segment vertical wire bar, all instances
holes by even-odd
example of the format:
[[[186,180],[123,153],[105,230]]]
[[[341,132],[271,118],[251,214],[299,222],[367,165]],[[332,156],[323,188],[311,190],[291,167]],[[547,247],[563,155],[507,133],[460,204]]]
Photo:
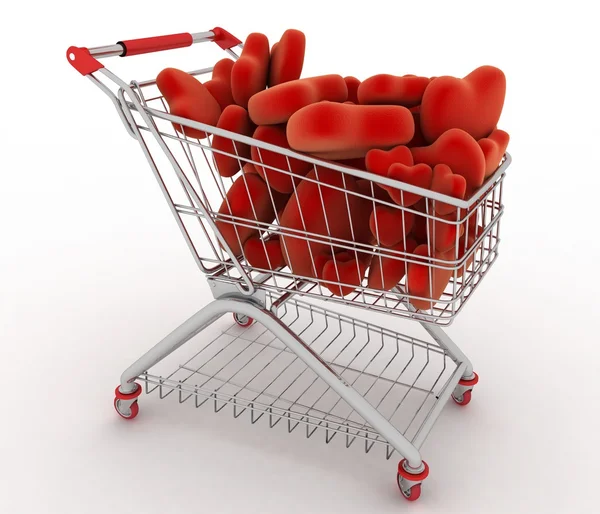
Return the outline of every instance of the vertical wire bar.
[[[326,209],[323,197],[323,193],[321,187],[324,183],[322,184],[320,180],[318,175],[317,166],[313,165],[315,172],[315,177],[317,181],[317,187],[321,204],[325,225],[326,231],[328,238],[335,269],[338,280],[338,284],[340,284],[340,278],[336,260],[334,247]],[[318,269],[314,276],[319,277]]]
[[[274,271],[274,267],[269,256],[266,245],[266,239],[273,231],[272,226],[265,229],[262,229],[263,237],[260,237],[260,229],[259,232],[259,239],[261,242],[267,260],[268,268],[272,271],[271,276],[277,288],[277,282],[276,275]],[[263,179],[266,184],[274,214],[275,219],[277,224],[279,224],[279,218],[273,194],[272,188],[269,181],[269,173],[263,165],[264,178]],[[262,163],[262,156],[261,158],[260,148],[256,147],[260,158]],[[280,169],[274,172],[277,173],[282,172]],[[272,225],[272,221],[268,224]]]

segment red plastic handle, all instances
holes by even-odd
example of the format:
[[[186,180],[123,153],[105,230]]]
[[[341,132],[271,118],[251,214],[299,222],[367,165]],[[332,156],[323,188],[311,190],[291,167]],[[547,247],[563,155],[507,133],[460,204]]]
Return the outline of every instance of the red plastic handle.
[[[123,47],[123,52],[122,57],[127,56],[136,55],[160,51],[191,46],[193,42],[193,36],[189,33],[181,33],[177,34],[122,41],[116,43]]]
[[[211,40],[221,48],[226,50],[241,44],[240,40],[225,30],[217,26],[212,30],[213,36],[208,36],[206,32],[193,35],[189,33],[182,33],[169,35],[122,41],[107,47],[100,47],[90,50],[85,47],[70,47],[67,51],[67,58],[71,65],[83,75],[88,75],[104,67],[94,56],[104,57],[119,56],[123,57],[191,46],[194,42],[194,36],[199,41]]]

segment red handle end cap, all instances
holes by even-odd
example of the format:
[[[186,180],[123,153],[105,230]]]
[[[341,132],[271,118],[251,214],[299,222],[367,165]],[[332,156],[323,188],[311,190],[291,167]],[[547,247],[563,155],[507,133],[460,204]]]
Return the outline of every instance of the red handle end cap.
[[[83,75],[88,75],[104,67],[101,63],[92,56],[87,48],[81,48],[72,46],[67,50],[66,55],[67,59],[72,66]]]
[[[214,34],[213,41],[221,48],[225,50],[229,49],[242,43],[239,39],[220,27],[216,27],[211,30]]]

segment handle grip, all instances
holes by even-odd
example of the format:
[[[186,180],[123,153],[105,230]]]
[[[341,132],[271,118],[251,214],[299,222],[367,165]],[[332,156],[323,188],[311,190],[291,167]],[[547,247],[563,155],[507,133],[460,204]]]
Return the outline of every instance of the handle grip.
[[[166,50],[191,46],[193,43],[193,36],[189,33],[181,33],[177,34],[120,41],[116,44],[122,46],[123,50],[121,57],[150,53]]]
[[[225,50],[241,44],[240,40],[225,30],[219,27],[215,27],[211,31],[196,33],[184,33],[120,41],[114,45],[91,48],[71,46],[67,51],[67,61],[83,75],[87,75],[94,72],[104,66],[96,59],[117,56],[123,57],[186,47],[198,42],[212,41]]]

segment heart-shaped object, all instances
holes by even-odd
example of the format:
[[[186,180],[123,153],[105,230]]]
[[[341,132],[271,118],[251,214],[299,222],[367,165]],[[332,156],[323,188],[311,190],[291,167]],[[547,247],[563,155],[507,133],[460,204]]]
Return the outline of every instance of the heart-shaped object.
[[[348,94],[346,83],[340,75],[332,74],[289,81],[259,92],[251,97],[248,103],[248,111],[253,122],[258,125],[269,125],[286,123],[294,113],[304,107],[323,101],[342,102],[347,100]]]
[[[255,167],[252,163],[248,162],[247,164],[246,162],[242,168],[243,173],[258,174],[258,172]]]
[[[283,257],[281,245],[279,237],[271,238],[264,240],[256,236],[248,239],[244,245],[244,255],[247,261],[251,266],[265,270],[273,270],[286,265]]]
[[[235,103],[247,109],[249,100],[253,95],[266,88],[268,78],[270,59],[270,49],[268,39],[264,34],[258,33],[252,33],[247,36],[241,55],[234,64],[231,70],[231,85],[232,93]]]
[[[260,175],[267,183],[271,188],[282,193],[292,193],[294,186],[294,182],[298,183],[301,179],[313,166],[308,162],[297,159],[287,157],[280,153],[251,146],[251,158],[255,163],[255,167]],[[286,136],[285,125],[271,125],[269,126],[258,126],[254,132],[253,137],[258,140],[272,144],[286,149],[290,149]],[[259,163],[266,165],[262,167]]]
[[[356,287],[360,285],[368,267],[370,262],[370,255],[351,251],[343,251],[336,254],[329,260],[325,263],[322,273],[322,278],[326,281],[335,282],[335,284],[324,284],[334,295],[343,297],[353,292]]]
[[[474,245],[476,240],[483,232],[483,227],[478,226],[473,222],[469,227],[467,234],[463,234],[459,241],[458,247],[458,255],[453,255],[453,258],[457,256],[457,260],[463,259],[466,254],[470,252],[470,255],[462,266],[460,266],[457,272],[457,277],[462,277],[464,274],[470,267],[474,261],[476,251],[471,251]]]
[[[365,156],[368,151],[374,148],[391,148],[405,143],[411,140],[414,134],[414,122],[410,111],[405,107],[394,105],[353,105],[324,101],[301,108],[291,116],[287,125],[287,136],[291,147],[300,152],[305,152],[329,159],[346,159]]]
[[[505,98],[506,82],[504,73],[499,69],[492,66],[481,66],[462,79],[448,76],[441,76],[431,81],[425,90],[421,104],[421,125],[423,133],[428,142],[432,143],[445,132],[453,128],[459,128],[467,132],[477,140],[488,136],[497,124],[501,114]]]
[[[454,173],[463,176],[466,180],[468,188],[479,188],[483,183],[486,164],[483,152],[476,140],[469,134],[461,129],[454,128],[445,132],[432,144],[428,146],[411,148],[412,155],[415,163],[425,163],[432,167],[442,163],[448,165]]]
[[[437,252],[448,252],[454,249],[457,244],[457,233],[458,235],[458,239],[463,236],[465,229],[464,224],[458,224],[455,213],[450,215],[444,216],[437,215],[434,219],[430,218],[428,219],[429,229],[429,240],[434,242],[434,247]]]
[[[419,245],[427,245],[439,252],[446,252],[455,248],[457,241],[457,233],[459,238],[462,237],[465,231],[466,223],[458,223],[456,212],[445,216],[434,213],[431,200],[423,199],[412,208],[423,213],[423,215],[417,214],[415,217],[411,234],[415,239]]]
[[[432,170],[430,166],[426,164],[416,164],[412,166],[408,166],[400,163],[396,163],[391,165],[388,171],[388,178],[426,189],[430,188],[432,179]],[[392,187],[384,186],[396,204],[407,207],[411,207],[423,197],[417,194],[408,192]]]
[[[167,102],[171,114],[209,125],[216,125],[221,114],[221,109],[218,103],[205,86],[193,76],[183,71],[173,68],[166,68],[159,73],[156,80],[157,86]],[[176,130],[183,133],[188,137],[202,139],[206,137],[206,132],[172,123]]]
[[[368,278],[368,287],[380,290],[390,290],[400,282],[406,273],[407,265],[405,258],[401,255],[395,255],[389,252],[384,251],[373,257],[369,271]],[[416,241],[409,236],[406,240],[406,249],[403,241],[390,248],[391,251],[412,253],[417,245]]]
[[[439,164],[434,167],[431,188],[432,191],[459,199],[464,199],[467,185],[464,177],[458,174],[454,174],[449,166],[445,164]],[[434,209],[437,214],[444,215],[448,215],[456,211],[456,207],[439,201],[435,201]]]
[[[424,257],[421,262],[409,262],[407,268],[407,280],[406,282],[408,293],[415,296],[422,297],[422,299],[411,298],[410,301],[416,309],[431,309],[436,302],[440,299],[453,274],[453,271],[450,266],[444,267],[438,262],[433,261],[425,257],[430,257],[441,260],[449,260],[453,259],[452,252],[438,252],[432,253],[426,245],[420,245],[414,250],[413,254],[418,257]]]
[[[231,91],[231,70],[235,61],[228,58],[224,58],[216,63],[213,69],[211,80],[204,83],[205,86],[217,101],[223,111],[228,106],[235,103]]]
[[[350,242],[369,243],[372,237],[369,228],[369,216],[372,209],[372,202],[358,197],[358,186],[354,177],[323,167],[317,166],[306,175],[306,179],[300,182],[289,199],[279,220],[281,228],[284,259],[294,274],[311,277],[318,277],[326,260],[331,259],[332,247],[337,245],[339,240]],[[321,256],[326,256],[325,262],[319,264]]]
[[[414,238],[418,245],[427,244],[428,240],[427,225],[427,216],[416,215],[413,224],[411,235]],[[431,215],[433,212],[430,205],[428,208],[427,199],[423,198],[410,208],[414,210],[425,214],[427,213]]]
[[[302,71],[305,54],[305,36],[301,31],[293,29],[289,29],[284,32],[279,42],[274,44],[271,50],[268,85],[270,87],[290,81],[299,79]]]
[[[386,74],[380,74],[371,77],[363,81],[358,88],[357,95],[360,104],[374,104],[401,105],[407,107],[411,107],[419,104],[430,81],[430,78],[408,75],[403,77]]]
[[[506,151],[510,138],[508,133],[499,129],[495,129],[487,138],[480,139],[478,143],[483,152],[486,164],[485,173],[485,178],[486,178],[492,175],[498,167],[501,160]]]
[[[395,208],[382,205],[377,205],[371,214],[369,222],[370,229],[373,236],[378,243],[387,247],[391,247],[397,244],[401,241],[408,235],[412,228],[415,216],[412,212],[406,211],[400,208]]]
[[[239,176],[230,187],[219,209],[219,218],[215,224],[235,256],[240,255],[244,244],[249,238],[258,234],[259,223],[271,223],[275,216],[275,212],[269,189],[261,177],[253,173],[246,173]]]
[[[414,164],[412,154],[407,146],[400,145],[390,150],[373,149],[368,152],[365,157],[365,164],[367,170],[380,176],[387,177],[388,170],[392,164],[399,163],[411,166]]]
[[[246,162],[240,159],[250,159],[251,153],[250,146],[233,140],[229,138],[215,135],[212,141],[212,149],[226,152],[231,155],[226,155],[215,151],[213,154],[219,174],[224,177],[230,177],[235,175]],[[254,125],[251,121],[246,110],[242,107],[237,105],[229,105],[222,112],[216,127],[250,137],[251,137],[255,129]]]

